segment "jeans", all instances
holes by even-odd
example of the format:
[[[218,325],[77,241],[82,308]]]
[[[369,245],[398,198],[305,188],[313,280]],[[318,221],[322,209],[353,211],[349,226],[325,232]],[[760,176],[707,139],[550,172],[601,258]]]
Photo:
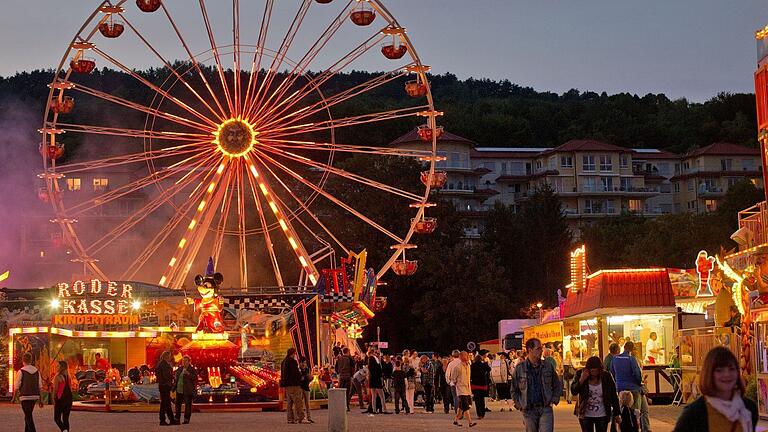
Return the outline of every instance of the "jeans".
[[[589,417],[579,418],[579,422],[581,427],[581,432],[607,432],[611,420],[610,416],[605,416],[603,417]]]
[[[36,432],[33,415],[33,411],[35,406],[38,402],[38,400],[21,400],[20,404],[25,417],[25,432]]]
[[[310,391],[307,391],[302,389],[303,396],[304,406],[305,411],[307,420],[311,421],[310,397]]]
[[[286,409],[288,422],[301,422],[304,418],[304,413],[303,390],[298,386],[288,386],[284,388],[285,394],[285,398],[287,405]]]
[[[473,393],[473,398],[475,405],[476,409],[477,417],[481,419],[485,416],[486,407],[485,402],[485,392],[481,390],[475,390],[471,393]]]
[[[354,389],[357,394],[360,408],[366,408],[364,407],[364,403],[363,388],[364,384],[359,381],[355,380],[353,380]]]
[[[454,399],[451,390],[454,387],[447,385],[443,385],[442,392],[442,397],[444,409],[444,412],[447,414],[454,405]]]
[[[383,388],[371,388],[370,393],[371,395],[369,405],[369,409],[375,412],[378,411],[376,403],[377,397],[381,402],[381,410],[385,412],[386,410],[386,403],[385,396]]]
[[[456,389],[456,387],[452,385],[449,385],[451,394],[453,399],[454,412],[457,412],[458,408],[458,395]]]
[[[57,401],[54,406],[54,421],[61,431],[70,430],[69,418],[72,406],[72,402],[61,402]]]
[[[173,386],[159,385],[160,399],[160,404],[159,419],[161,424],[166,422],[166,416],[168,423],[174,423],[174,416],[173,411],[171,405],[171,399],[170,394]]]
[[[523,412],[523,419],[526,432],[553,432],[554,419],[553,416],[553,410],[551,406],[546,407],[526,408]]]
[[[425,411],[430,412],[434,412],[434,403],[433,390],[433,386],[429,384],[423,385],[425,397]]]
[[[175,420],[178,422],[181,418],[181,410],[182,404],[184,407],[184,421],[189,422],[192,412],[192,405],[193,395],[189,394],[183,394],[177,393],[175,404]]]
[[[567,379],[563,378],[563,387],[564,387],[563,391],[567,402],[570,403],[572,402],[572,396],[570,388],[572,383],[573,379]]]
[[[640,424],[642,432],[646,432],[650,431],[649,407],[647,397],[644,395],[640,395]]]
[[[399,389],[394,389],[393,397],[395,406],[395,412],[398,413],[400,412],[400,401],[402,401],[403,408],[406,413],[410,413],[410,409],[409,405],[405,396],[405,390],[403,389],[397,390]]]
[[[346,397],[347,409],[349,409],[349,403],[352,395],[353,387],[352,382],[352,378],[350,377],[343,377],[339,378],[339,388],[345,388],[346,390]]]

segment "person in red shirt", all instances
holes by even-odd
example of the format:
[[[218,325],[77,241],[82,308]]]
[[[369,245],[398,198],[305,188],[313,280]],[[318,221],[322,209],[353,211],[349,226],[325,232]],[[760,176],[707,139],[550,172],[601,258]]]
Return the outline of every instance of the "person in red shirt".
[[[111,369],[112,368],[110,363],[106,358],[102,358],[101,354],[100,353],[96,353],[95,355],[94,370],[102,370],[108,373]]]

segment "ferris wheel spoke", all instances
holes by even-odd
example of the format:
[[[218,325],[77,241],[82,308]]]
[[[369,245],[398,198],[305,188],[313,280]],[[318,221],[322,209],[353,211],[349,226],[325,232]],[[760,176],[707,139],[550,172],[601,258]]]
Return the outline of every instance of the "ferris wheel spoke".
[[[193,218],[179,243],[175,253],[169,262],[168,267],[159,284],[168,286],[172,288],[179,288],[183,283],[200,249],[219,206],[229,186],[226,181],[232,168],[232,164],[227,159],[223,158],[204,193],[195,211]]]
[[[394,156],[419,159],[432,156],[431,151],[425,150],[403,149],[383,147],[342,144],[323,142],[275,139],[265,138],[260,138],[260,142],[271,147],[283,149],[320,151],[348,153],[373,154],[377,155]]]
[[[225,118],[215,111],[210,105],[186,79],[171,65],[169,61],[164,58],[155,48],[137,29],[121,12],[119,16],[132,31],[146,46],[165,66],[176,78],[179,81],[195,96],[195,98],[203,104],[219,122],[223,122]]]
[[[302,269],[309,277],[313,284],[317,282],[319,274],[306,249],[293,226],[285,211],[277,204],[275,195],[266,179],[260,174],[252,155],[248,154],[244,156],[251,179],[255,181],[264,198],[271,210],[286,238],[302,267]]]
[[[238,225],[238,239],[239,247],[240,269],[240,279],[241,287],[247,287],[248,285],[247,247],[246,230],[245,192],[243,178],[243,167],[242,163],[238,163],[237,168],[237,203]]]
[[[330,165],[315,161],[288,151],[269,147],[264,145],[260,150],[280,155],[288,159],[302,164],[307,166],[329,172],[337,176],[345,178],[362,184],[382,191],[402,197],[415,202],[421,202],[424,197],[365,177]]]
[[[308,133],[312,132],[338,128],[355,126],[363,124],[379,122],[400,118],[415,116],[429,107],[428,105],[399,109],[383,112],[374,113],[329,120],[319,122],[300,125],[285,126],[270,130],[265,130],[262,134],[268,139]]]
[[[233,53],[234,71],[234,108],[235,110],[234,117],[239,117],[241,112],[240,101],[241,72],[240,63],[240,7],[239,0],[233,0],[233,41],[234,49]]]
[[[208,37],[214,57],[222,87],[229,110],[231,116],[235,111],[230,93],[229,88],[218,49],[211,24],[205,4],[205,0],[199,0],[201,12],[205,25]]]
[[[376,33],[344,55],[344,56],[329,67],[311,79],[297,91],[292,94],[288,97],[284,98],[278,103],[276,107],[272,107],[270,111],[274,111],[282,106],[283,108],[280,113],[284,112],[296,103],[302,100],[317,89],[343,69],[351,64],[384,38],[382,34]],[[250,116],[254,121],[264,116],[262,113],[265,108],[260,106],[258,109],[259,114],[251,114]]]
[[[168,131],[143,130],[92,125],[57,123],[48,122],[49,126],[66,132],[116,136],[158,140],[193,142],[195,146],[206,142],[210,143],[213,139],[213,135]]]
[[[109,168],[121,165],[183,155],[190,153],[196,153],[200,152],[199,143],[192,143],[179,146],[155,150],[124,155],[89,161],[72,163],[63,165],[56,165],[55,172],[61,174],[71,174],[77,172]]]
[[[161,6],[174,31],[192,63],[198,74],[212,98],[218,109],[220,114],[216,116],[221,119],[225,119],[228,117],[216,93],[215,93],[198,62],[195,56],[190,49],[186,41],[183,37],[177,25],[170,14],[164,3],[161,3]]]
[[[277,257],[274,250],[274,246],[271,237],[270,230],[267,223],[263,205],[257,191],[257,182],[253,177],[251,172],[247,169],[245,170],[249,179],[250,191],[256,207],[261,227],[264,234],[264,240],[268,253],[277,285],[278,286],[284,286],[282,275]]]
[[[252,87],[257,79],[261,68],[261,64],[263,57],[264,49],[266,42],[266,38],[268,34],[269,25],[271,21],[272,9],[274,4],[274,0],[266,0],[258,37],[257,46],[254,52],[253,58],[246,88],[246,93],[243,102],[242,112],[245,113],[247,111],[250,104],[251,94],[256,89]]]
[[[261,85],[254,97],[251,104],[251,109],[258,107],[264,97],[271,86],[275,77],[279,72],[279,70],[295,37],[299,30],[313,0],[303,0],[293,20],[282,41],[280,46],[273,59]],[[263,46],[258,48],[262,50]],[[263,88],[264,92],[261,91]]]
[[[219,262],[220,254],[223,246],[230,209],[232,197],[234,190],[230,179],[223,181],[227,188],[224,198],[221,203],[221,207],[219,213],[219,220],[217,224],[217,229],[215,230],[212,254],[215,262]],[[230,170],[227,177],[231,177],[232,173]]]
[[[320,194],[333,203],[355,216],[374,228],[393,239],[400,244],[404,243],[403,239],[393,233],[352,207],[306,179],[301,175],[292,170],[288,167],[263,152],[258,152],[261,159],[269,162],[314,191]]]
[[[134,192],[138,191],[147,186],[157,183],[181,172],[186,172],[190,169],[184,165],[179,168],[170,168],[163,172],[153,172],[143,177],[121,186],[116,189],[108,191],[93,198],[71,207],[67,212],[69,216],[74,217],[82,215],[91,210]],[[194,155],[183,160],[177,165],[181,165],[197,158],[201,158],[201,155]],[[204,157],[203,164],[208,159]]]
[[[180,205],[178,210],[147,244],[142,251],[126,270],[121,277],[121,279],[133,279],[136,274],[165,242],[169,238],[181,221],[185,219],[190,210],[196,205],[198,200],[204,195],[205,189],[197,187],[190,193],[189,198]],[[204,171],[204,177],[199,184],[205,184],[210,177],[214,175],[214,169]],[[190,226],[194,227],[194,223],[190,221]]]
[[[150,89],[161,95],[166,99],[172,102],[177,106],[198,118],[209,125],[207,128],[201,124],[188,119],[186,119],[188,122],[197,124],[200,129],[209,130],[219,127],[215,122],[202,114],[165,90],[152,83],[105,52],[96,47],[92,47],[93,51],[126,73],[130,75],[138,81]]]
[[[86,248],[86,252],[91,256],[95,255],[145,219],[159,208],[173,199],[175,195],[181,191],[195,180],[199,180],[204,174],[204,172],[198,172],[183,182],[175,183],[161,194],[159,194],[139,209],[135,211],[122,222],[116,226],[106,234]]]
[[[179,116],[152,108],[146,106],[126,99],[79,84],[75,84],[72,89],[98,98],[110,102],[148,114],[162,118],[182,126],[188,127],[208,133],[212,133],[216,128],[204,125]]]
[[[304,74],[311,63],[341,27],[345,23],[354,0],[349,0],[346,6],[341,10],[337,16],[328,26],[318,39],[302,58],[295,64],[293,69],[287,73],[281,83],[271,94],[267,100],[263,102],[253,117],[258,117],[263,106],[268,106],[272,100],[278,101],[282,101],[285,95],[298,79]]]
[[[330,108],[352,98],[356,97],[395,80],[406,75],[406,72],[399,68],[378,76],[327,98],[285,115],[292,105],[287,106],[279,112],[262,121],[258,126],[262,129],[268,129],[278,124],[285,125],[291,124]],[[283,115],[283,117],[277,117]]]
[[[310,209],[308,204],[298,197],[293,188],[289,187],[275,172],[270,166],[262,161],[262,165],[277,183],[281,185],[283,188],[299,205],[306,214],[321,227],[326,234],[348,255],[350,251],[333,233]],[[301,212],[293,212],[297,219],[301,214]],[[311,232],[311,230],[302,222],[306,229]]]

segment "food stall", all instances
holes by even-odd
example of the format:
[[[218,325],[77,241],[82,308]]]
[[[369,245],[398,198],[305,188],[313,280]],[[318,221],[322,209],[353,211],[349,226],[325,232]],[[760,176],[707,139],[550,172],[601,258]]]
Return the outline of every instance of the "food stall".
[[[678,325],[675,301],[667,270],[663,268],[627,269],[600,270],[585,277],[584,284],[569,284],[570,290],[562,307],[564,335],[563,339],[564,355],[572,358],[575,366],[582,365],[589,356],[599,356],[602,360],[608,353],[609,345],[614,342],[622,346],[627,341],[635,341],[636,353],[642,364],[643,374],[651,398],[671,398],[673,394],[673,380],[668,371],[668,362],[674,351],[674,338]]]

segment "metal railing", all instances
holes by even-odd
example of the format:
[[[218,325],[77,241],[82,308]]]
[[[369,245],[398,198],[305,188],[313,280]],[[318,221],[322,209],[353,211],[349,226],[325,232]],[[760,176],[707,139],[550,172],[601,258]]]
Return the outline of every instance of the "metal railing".
[[[746,228],[751,231],[754,246],[757,245],[768,243],[768,235],[766,235],[766,226],[768,226],[768,215],[766,212],[766,202],[763,201],[738,213],[739,224],[739,228]]]

